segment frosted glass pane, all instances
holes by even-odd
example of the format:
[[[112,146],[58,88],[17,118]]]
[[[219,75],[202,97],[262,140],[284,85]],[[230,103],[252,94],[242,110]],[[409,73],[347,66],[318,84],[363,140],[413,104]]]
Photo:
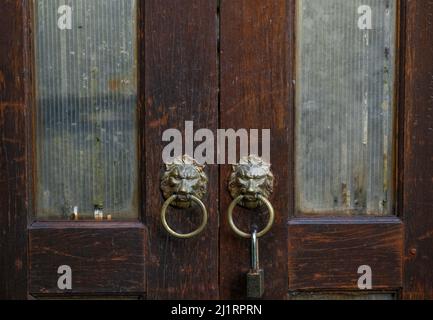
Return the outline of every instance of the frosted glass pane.
[[[298,0],[297,24],[296,137],[296,186],[298,210],[305,213],[334,213],[383,215],[393,213],[393,137],[396,30],[396,0]]]
[[[137,144],[136,119],[137,87],[136,0],[35,0],[35,45],[37,112],[36,120],[37,140],[37,218],[69,219],[77,206],[79,219],[95,219],[95,209],[102,210],[105,218],[110,214],[113,219],[136,218],[137,176]]]

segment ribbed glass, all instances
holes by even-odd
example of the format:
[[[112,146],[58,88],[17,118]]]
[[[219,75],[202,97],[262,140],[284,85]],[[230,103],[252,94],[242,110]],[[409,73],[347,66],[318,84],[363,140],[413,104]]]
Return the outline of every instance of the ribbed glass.
[[[137,24],[136,0],[34,0],[35,24],[35,55],[37,110],[36,114],[37,194],[37,217],[44,219],[69,219],[75,210],[81,219],[95,219],[95,209],[102,210],[105,218],[109,215],[114,219],[137,218],[137,127],[136,123],[137,103]]]
[[[397,0],[297,0],[297,27],[296,126],[296,192],[297,208],[301,213],[324,214],[385,215],[393,212],[393,184],[394,118],[395,114],[394,97]]]

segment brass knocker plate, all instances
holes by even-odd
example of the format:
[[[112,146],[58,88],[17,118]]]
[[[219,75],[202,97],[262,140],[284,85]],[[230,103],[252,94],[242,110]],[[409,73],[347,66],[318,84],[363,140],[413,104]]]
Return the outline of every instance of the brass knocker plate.
[[[271,165],[260,157],[253,155],[241,159],[239,164],[233,166],[229,181],[228,187],[233,200],[228,209],[228,217],[229,225],[236,234],[244,238],[251,238],[251,234],[241,231],[235,224],[233,220],[233,214],[234,208],[238,205],[250,209],[255,209],[259,207],[266,206],[269,213],[269,219],[265,228],[261,231],[257,233],[257,237],[262,237],[271,229],[275,219],[275,213],[272,205],[268,199],[273,191],[273,187],[274,177],[270,169]]]
[[[196,236],[202,232],[207,225],[208,217],[208,213],[204,204],[201,200],[207,192],[208,177],[204,171],[204,166],[199,164],[192,158],[187,155],[176,158],[171,164],[166,164],[166,168],[161,178],[161,188],[165,201],[161,210],[161,217],[162,225],[168,233],[175,237],[184,239]],[[167,209],[171,206],[183,209],[187,209],[196,203],[200,208],[203,216],[201,225],[193,232],[185,234],[179,233],[173,230],[169,225],[166,218],[167,214]]]

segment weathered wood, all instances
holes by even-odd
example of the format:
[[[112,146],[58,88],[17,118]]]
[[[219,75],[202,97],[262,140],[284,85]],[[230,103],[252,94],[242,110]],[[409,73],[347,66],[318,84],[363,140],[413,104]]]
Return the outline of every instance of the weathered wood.
[[[193,299],[218,299],[218,170],[216,166],[210,166],[206,168],[209,179],[207,196],[202,200],[208,209],[210,217],[208,225],[202,234],[195,238],[184,240],[172,238],[162,227],[159,213],[164,201],[160,188],[160,178],[164,168],[161,155],[166,142],[162,142],[162,134],[167,129],[177,129],[184,132],[184,122],[189,120],[194,121],[194,128],[216,130],[218,121],[217,91],[218,87],[217,64],[217,1],[187,0],[173,1],[145,0],[145,84],[145,103],[146,117],[145,152],[142,159],[146,177],[146,221],[149,231],[149,257],[147,261],[148,279],[148,299],[186,298]],[[172,210],[170,222],[174,229],[183,232],[190,231],[199,223],[194,209],[182,210]]]
[[[398,214],[402,213],[404,225],[398,218],[295,218],[293,164],[294,71],[295,1],[222,0],[220,10],[220,123],[218,107],[217,1],[186,0],[172,1],[140,1],[139,25],[140,55],[140,103],[139,108],[141,197],[143,225],[139,223],[39,222],[32,225],[27,238],[27,217],[33,205],[31,196],[33,168],[31,161],[32,125],[31,68],[30,0],[5,0],[0,3],[2,30],[0,38],[0,299],[27,298],[27,272],[30,272],[29,292],[37,297],[64,297],[65,293],[57,289],[57,266],[65,264],[73,268],[73,289],[69,297],[120,296],[145,296],[150,299],[187,298],[245,298],[245,275],[249,268],[249,241],[236,237],[228,226],[226,212],[231,199],[227,189],[227,179],[231,166],[221,166],[219,181],[217,165],[208,167],[209,191],[204,201],[210,213],[209,225],[197,239],[181,240],[171,238],[161,226],[159,214],[163,201],[159,187],[160,175],[163,169],[161,153],[165,143],[161,141],[162,132],[169,128],[183,129],[185,120],[193,120],[196,128],[258,128],[271,128],[271,160],[276,178],[275,191],[271,199],[278,217],[271,233],[260,240],[261,265],[265,270],[266,298],[284,299],[288,292],[315,290],[338,292],[357,290],[358,266],[368,264],[373,268],[373,289],[388,291],[403,288],[403,299],[433,299],[433,196],[433,66],[431,60],[433,53],[433,0],[401,1],[401,8],[407,20],[401,21],[402,47],[407,49],[399,62],[402,67],[400,87],[399,157]],[[170,221],[176,229],[188,231],[199,221],[192,211],[173,210]],[[237,207],[236,220],[245,231],[257,217]],[[258,220],[262,224],[267,215],[260,214]],[[219,243],[218,219],[221,225]],[[218,245],[222,254],[218,257]]]
[[[88,294],[93,293],[118,294],[130,293],[145,294],[145,271],[144,267],[145,255],[145,229],[141,223],[77,223],[36,223],[31,226],[29,232],[30,294]],[[58,268],[63,265],[71,266],[72,272],[72,290],[61,291],[56,284],[60,276],[57,272]]]
[[[27,1],[6,0],[0,2],[0,10],[2,18],[0,37],[0,299],[25,299],[27,295],[27,236],[26,232],[28,201],[27,191],[28,173],[26,166],[27,159],[26,154],[27,150],[26,139],[26,111],[27,107],[26,82],[28,71],[26,67],[26,60],[28,53],[28,49],[25,43],[26,23],[25,6]]]
[[[404,148],[403,193],[403,207],[406,236],[405,267],[403,298],[408,299],[433,299],[433,159],[433,41],[433,1],[429,0],[407,1],[406,46],[405,93],[404,117],[405,121],[403,130],[404,134]]]
[[[221,128],[246,129],[271,129],[271,164],[276,179],[274,193],[270,200],[275,209],[276,215],[275,224],[271,232],[260,240],[260,262],[265,272],[265,298],[281,299],[286,297],[288,291],[287,270],[287,223],[292,187],[288,184],[292,173],[290,169],[291,161],[291,145],[288,133],[292,119],[290,114],[293,107],[291,91],[293,54],[293,31],[290,16],[294,1],[227,0],[221,2],[221,30],[220,34],[221,48],[221,95],[220,105],[221,119],[220,124]],[[232,167],[224,164],[221,168],[220,197],[220,219],[221,223],[220,238],[220,283],[221,299],[246,298],[246,274],[250,266],[249,241],[236,236],[230,228],[227,221],[227,208],[232,200],[227,188],[227,178]],[[237,222],[246,232],[250,227],[249,214],[237,207]],[[267,218],[264,214],[262,221]]]
[[[397,217],[382,218],[312,219],[302,218],[291,220],[289,224],[289,285],[291,291],[302,290],[358,290],[358,280],[360,276],[357,271],[360,266],[367,265],[372,268],[373,282],[373,290],[398,290],[402,284],[403,224]]]

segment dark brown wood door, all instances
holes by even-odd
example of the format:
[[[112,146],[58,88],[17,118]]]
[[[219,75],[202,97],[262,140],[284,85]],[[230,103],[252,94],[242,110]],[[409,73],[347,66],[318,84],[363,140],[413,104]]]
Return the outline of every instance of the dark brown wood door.
[[[432,298],[431,277],[431,225],[429,215],[432,168],[432,113],[429,81],[432,47],[429,41],[431,3],[418,1],[382,1],[378,2],[306,1],[221,1],[220,113],[222,127],[271,128],[271,159],[275,180],[275,190],[271,200],[278,215],[272,233],[261,240],[261,261],[266,273],[266,298],[357,298]],[[220,232],[220,280],[222,297],[237,298],[244,294],[243,275],[248,269],[248,243],[233,236],[224,218]],[[231,199],[226,190],[227,167],[222,167],[220,183],[221,210],[227,207]],[[375,183],[372,171],[379,161],[382,178],[378,191],[371,193]],[[371,271],[371,287],[365,292],[364,274]],[[384,115],[394,108],[394,114],[385,128]],[[387,152],[382,140],[384,136],[389,142]],[[375,123],[376,116],[382,117],[382,124]],[[383,147],[373,151],[380,139]],[[393,73],[394,81],[386,80]],[[375,199],[379,192],[382,198]]]
[[[395,1],[287,0],[269,1],[235,0],[210,1],[192,0],[166,1],[52,1],[10,1],[0,3],[4,32],[0,34],[0,231],[0,298],[103,297],[157,299],[246,299],[246,274],[250,268],[250,241],[237,236],[229,226],[227,211],[233,200],[227,186],[233,167],[228,158],[218,162],[218,129],[238,132],[236,164],[242,152],[242,131],[250,142],[253,132],[262,132],[259,149],[251,147],[247,154],[266,153],[265,130],[269,130],[269,159],[274,178],[270,200],[276,214],[273,229],[259,240],[261,265],[265,274],[265,299],[355,298],[433,298],[432,223],[433,158],[432,19],[432,1]],[[165,200],[159,184],[165,169],[163,155],[169,143],[174,141],[168,130],[178,130],[183,138],[181,154],[194,153],[207,136],[202,129],[215,138],[212,149],[215,162],[206,164],[207,191],[202,199],[209,216],[206,228],[196,237],[181,240],[168,234],[161,222],[160,212]],[[198,226],[200,218],[196,207],[181,209],[169,208],[169,223],[177,232],[188,232]],[[246,232],[255,224],[262,229],[268,218],[267,211],[236,208],[234,222]]]

